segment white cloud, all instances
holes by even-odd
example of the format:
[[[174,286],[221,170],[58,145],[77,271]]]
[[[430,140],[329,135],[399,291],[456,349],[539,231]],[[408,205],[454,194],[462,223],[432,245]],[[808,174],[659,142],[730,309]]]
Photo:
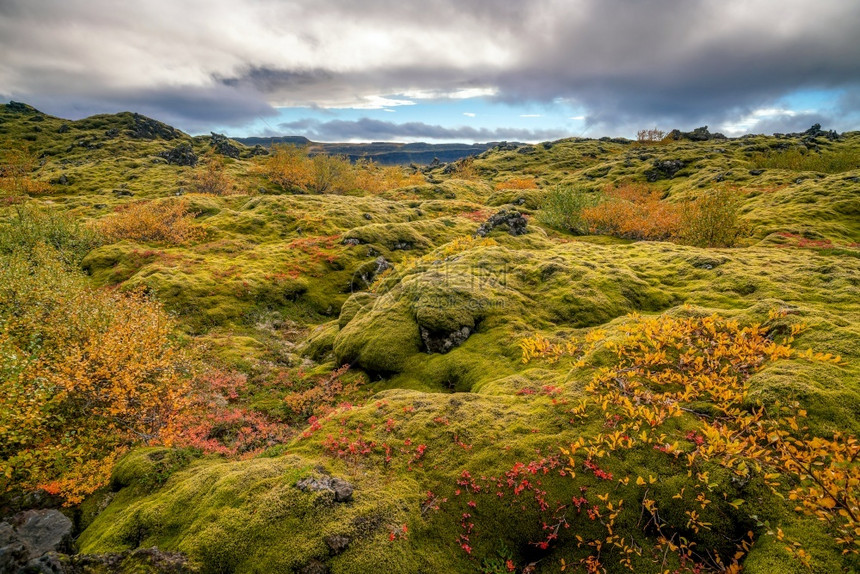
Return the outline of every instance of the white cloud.
[[[790,109],[786,109],[770,107],[756,109],[740,117],[721,124],[720,129],[731,136],[738,135],[755,131],[755,127],[761,122],[778,118],[791,118],[797,115],[796,111]]]
[[[518,117],[525,118],[537,118],[542,117],[542,114],[520,114],[520,116]]]
[[[471,112],[463,112],[463,115],[469,117],[476,117],[476,114]]]
[[[496,87],[491,87],[480,87],[466,88],[451,90],[430,90],[426,89],[422,90],[408,90],[397,94],[405,97],[415,99],[431,100],[440,99],[468,99],[482,97],[491,97],[497,95],[500,90]]]
[[[316,106],[322,108],[353,109],[375,110],[380,109],[384,110],[391,107],[416,105],[413,100],[397,99],[376,95],[369,96],[365,96],[353,101],[337,101],[329,102]],[[389,109],[386,111],[394,111]]]
[[[586,118],[586,116],[584,115],[581,115],[577,116],[570,117],[567,119],[574,120],[585,120]]]

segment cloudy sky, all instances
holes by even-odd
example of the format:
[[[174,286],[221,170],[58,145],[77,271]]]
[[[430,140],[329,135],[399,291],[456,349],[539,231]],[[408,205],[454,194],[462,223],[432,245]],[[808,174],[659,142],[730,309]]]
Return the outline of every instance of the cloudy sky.
[[[839,131],[860,129],[860,2],[853,0],[300,0],[139,0],[0,0],[0,99],[27,102],[49,114],[75,119],[98,113],[138,111],[196,134],[213,130],[235,135],[304,135],[317,141],[537,141],[570,136],[635,135],[637,128],[690,129],[704,124],[730,135],[804,130],[815,122]]]

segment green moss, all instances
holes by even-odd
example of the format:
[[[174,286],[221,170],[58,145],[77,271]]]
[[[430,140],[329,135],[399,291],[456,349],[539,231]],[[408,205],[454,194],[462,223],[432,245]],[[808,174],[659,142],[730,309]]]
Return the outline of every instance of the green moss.
[[[337,321],[330,321],[314,329],[308,336],[302,349],[302,354],[318,362],[323,362],[326,357],[333,351],[334,342],[339,330]]]
[[[194,457],[172,449],[135,449],[116,466],[112,492],[101,492],[82,507],[81,549],[90,553],[153,546],[186,553],[206,572],[299,571],[317,559],[335,572],[468,572],[504,547],[521,567],[536,560],[540,571],[553,571],[563,558],[571,566],[586,555],[569,536],[542,555],[532,543],[542,536],[540,511],[520,498],[518,505],[490,493],[478,501],[472,559],[457,547],[464,504],[452,493],[462,472],[500,477],[516,463],[540,459],[581,437],[605,431],[605,420],[572,420],[569,405],[581,398],[594,369],[614,363],[614,353],[603,343],[586,355],[586,367],[576,367],[572,358],[523,364],[519,341],[537,333],[553,341],[581,340],[596,327],[605,331],[605,341],[619,340],[632,312],[689,316],[715,312],[748,323],[766,323],[773,337],[785,336],[795,324],[806,323],[795,347],[842,355],[840,365],[796,358],[769,365],[750,379],[746,408],[800,403],[812,433],[858,432],[860,363],[860,289],[858,170],[818,173],[773,164],[754,174],[757,157],[781,146],[807,145],[796,138],[759,137],[641,146],[625,140],[568,139],[516,150],[492,150],[473,160],[476,180],[453,179],[441,167],[427,170],[428,184],[371,195],[297,195],[273,189],[245,155],[226,165],[240,193],[223,197],[184,194],[206,236],[184,247],[122,242],[90,250],[81,263],[94,287],[144,288],[176,314],[185,331],[202,344],[202,362],[247,373],[250,388],[241,405],[276,416],[289,389],[274,383],[292,367],[320,377],[344,362],[371,375],[352,407],[322,418],[320,430],[296,428],[294,438],[246,461]],[[4,135],[25,140],[47,160],[37,177],[49,182],[64,174],[67,185],[54,184],[50,197],[28,201],[86,226],[132,201],[169,197],[187,188],[192,169],[167,164],[158,154],[186,141],[201,155],[211,142],[176,132],[174,139],[131,137],[135,119],[130,113],[68,122],[29,110],[17,111],[0,106]],[[813,571],[858,570],[853,557],[841,557],[824,524],[800,516],[755,476],[741,485],[715,464],[706,464],[716,498],[744,499],[738,510],[720,501],[702,512],[712,531],[690,532],[684,512],[697,504],[674,496],[694,483],[685,465],[642,447],[601,458],[601,467],[618,476],[656,476],[652,491],[663,516],[700,547],[733,553],[732,543],[752,529],[757,540],[743,566],[749,572],[802,571],[770,532],[778,526],[813,556]],[[624,181],[646,182],[659,160],[680,159],[685,167],[652,183],[670,202],[693,199],[717,186],[738,186],[743,193],[742,215],[751,232],[740,249],[707,249],[559,233],[541,223],[540,207],[554,186],[571,186],[592,193]],[[475,212],[491,212],[511,204],[530,216],[527,235],[493,234],[493,243],[454,248],[449,242],[476,232]],[[636,572],[657,571],[647,556],[654,534],[640,527],[639,490],[620,484],[615,492],[626,501],[615,530],[647,551],[633,560]],[[356,485],[354,501],[334,504],[329,494],[301,492],[294,483],[321,468]],[[335,458],[324,441],[359,428],[378,450],[367,458]],[[577,479],[547,476],[541,488],[565,502],[597,482],[579,469]],[[827,157],[857,157],[860,133],[850,133],[833,142],[816,142]],[[442,340],[465,327],[470,336],[444,352],[428,352],[427,341]],[[372,287],[355,278],[375,269],[380,255],[394,267]],[[495,189],[499,181],[535,176],[538,190]],[[594,523],[571,513],[571,532],[601,536]],[[690,413],[666,425],[667,432],[682,435],[696,427]],[[335,533],[352,539],[344,553],[333,555],[323,539]],[[421,510],[428,489],[450,500],[438,512]],[[409,462],[405,440],[428,447],[424,459]],[[53,270],[44,265],[27,281],[35,285]],[[388,536],[406,523],[410,535],[392,542]],[[696,412],[716,414],[708,402],[691,405]],[[394,447],[393,461],[385,464],[382,444]],[[14,220],[12,209],[2,208],[0,221]],[[87,250],[71,245],[77,261]],[[681,567],[669,556],[665,568]],[[622,568],[609,559],[610,572]]]

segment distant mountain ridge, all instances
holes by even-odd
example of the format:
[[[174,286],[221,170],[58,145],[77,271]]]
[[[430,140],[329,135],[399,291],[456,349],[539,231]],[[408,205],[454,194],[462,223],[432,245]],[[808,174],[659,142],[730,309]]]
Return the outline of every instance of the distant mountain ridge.
[[[354,161],[362,159],[370,159],[381,165],[431,164],[435,160],[446,163],[477,155],[498,145],[501,142],[494,142],[473,144],[459,143],[431,144],[422,142],[410,143],[383,142],[361,143],[328,143],[314,142],[303,136],[281,136],[277,137],[262,137],[230,138],[249,147],[257,145],[268,147],[279,144],[285,144],[309,146],[311,153],[323,153],[345,155]]]

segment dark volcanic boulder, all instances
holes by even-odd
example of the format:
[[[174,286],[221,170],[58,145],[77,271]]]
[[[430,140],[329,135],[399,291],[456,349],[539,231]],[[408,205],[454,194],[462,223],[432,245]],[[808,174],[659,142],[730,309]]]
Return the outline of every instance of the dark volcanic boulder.
[[[136,113],[132,115],[132,124],[131,129],[126,133],[131,137],[137,139],[160,139],[171,140],[181,136],[175,128],[142,115]]]
[[[725,135],[721,133],[710,133],[707,126],[703,126],[694,129],[690,132],[683,132],[677,129],[672,130],[669,134],[668,137],[674,140],[707,141],[718,139],[727,139]]]
[[[198,157],[194,152],[192,147],[188,142],[183,142],[171,150],[165,151],[158,154],[162,158],[166,159],[169,164],[194,167],[198,161]]]
[[[348,502],[352,500],[354,488],[349,482],[339,478],[334,478],[323,472],[318,476],[311,476],[300,480],[296,483],[296,487],[300,490],[308,492],[327,492],[332,493],[335,502]]]
[[[419,326],[420,334],[426,350],[429,353],[439,353],[443,354],[459,346],[468,339],[471,333],[470,327],[464,326],[450,333],[442,334],[435,333],[425,327]]]
[[[497,228],[502,228],[507,230],[511,235],[516,236],[527,233],[527,221],[524,216],[520,211],[503,209],[492,216],[479,227],[474,236],[484,237]]]
[[[653,163],[653,168],[645,173],[647,181],[654,182],[660,179],[670,179],[674,177],[676,173],[682,169],[686,164],[680,159],[675,159],[673,160],[655,160]]]
[[[58,551],[70,551],[72,546],[72,533],[73,525],[70,519],[58,511],[50,509],[48,510],[30,510],[18,513],[6,521],[0,523],[0,572],[14,572],[23,571],[27,568],[35,572],[51,572],[39,566],[52,567],[60,562],[52,555]]]
[[[831,141],[838,139],[838,134],[833,130],[826,131],[821,129],[821,125],[817,123],[801,134],[797,134],[807,140],[812,140],[818,137],[822,137]]]
[[[342,553],[347,548],[351,541],[349,537],[345,535],[338,535],[336,534],[324,537],[324,541],[330,550],[332,554],[336,555]]]
[[[224,135],[211,132],[211,140],[210,145],[218,154],[235,159],[239,158],[240,149],[231,143],[229,139]]]
[[[265,148],[259,144],[257,144],[248,151],[248,156],[251,157],[261,156],[268,155],[269,151]]]

